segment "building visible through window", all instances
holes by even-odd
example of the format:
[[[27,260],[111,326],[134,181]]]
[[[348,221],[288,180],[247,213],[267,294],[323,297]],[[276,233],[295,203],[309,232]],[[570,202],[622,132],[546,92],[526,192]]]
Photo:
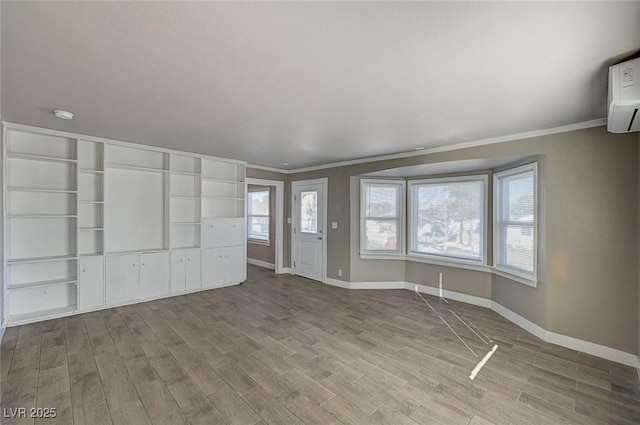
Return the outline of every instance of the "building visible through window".
[[[253,190],[248,192],[248,211],[247,216],[248,220],[247,233],[248,240],[255,240],[263,242],[269,242],[269,230],[270,224],[269,219],[270,193],[269,189],[261,189],[259,190]]]

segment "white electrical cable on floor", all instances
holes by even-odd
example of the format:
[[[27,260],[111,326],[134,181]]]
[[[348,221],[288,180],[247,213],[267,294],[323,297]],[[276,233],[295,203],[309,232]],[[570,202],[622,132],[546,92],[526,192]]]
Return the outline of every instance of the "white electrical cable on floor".
[[[498,348],[498,344],[494,345],[492,350],[488,352],[485,356],[472,371],[469,377],[473,381],[477,375],[482,368]]]

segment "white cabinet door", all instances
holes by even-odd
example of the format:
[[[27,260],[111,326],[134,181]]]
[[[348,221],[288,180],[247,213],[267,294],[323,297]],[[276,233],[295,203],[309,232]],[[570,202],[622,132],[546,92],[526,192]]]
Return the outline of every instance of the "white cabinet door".
[[[224,268],[223,262],[224,248],[214,248],[212,249],[203,249],[201,253],[202,255],[202,287],[213,287],[222,285],[224,282]]]
[[[224,284],[238,283],[244,280],[244,273],[246,265],[244,254],[243,246],[232,247],[224,248],[224,257],[223,261],[224,265]]]
[[[244,226],[244,218],[230,218],[228,219],[224,219],[226,222],[226,228],[223,237],[224,242],[224,246],[233,246],[242,245],[245,243],[246,237]]]
[[[82,310],[106,305],[105,304],[104,283],[104,263],[102,257],[94,257],[90,258],[83,258],[79,260],[79,277],[78,281],[79,289],[78,309]]]
[[[185,292],[186,254],[185,250],[176,250],[171,252],[171,285],[170,289],[171,293]]]
[[[203,222],[204,228],[204,233],[205,241],[204,246],[209,248],[240,245],[244,244],[245,238],[246,236],[244,230],[244,218],[218,218],[214,219],[210,219]]]
[[[139,280],[140,276],[139,265],[139,254],[128,255],[112,256],[106,258],[106,301],[108,305],[134,300],[139,298]]]
[[[186,251],[186,289],[191,290],[196,289],[201,287],[201,254],[200,249],[190,249]]]
[[[140,298],[146,298],[155,297],[168,294],[169,288],[169,252],[162,252],[158,253],[140,254]]]

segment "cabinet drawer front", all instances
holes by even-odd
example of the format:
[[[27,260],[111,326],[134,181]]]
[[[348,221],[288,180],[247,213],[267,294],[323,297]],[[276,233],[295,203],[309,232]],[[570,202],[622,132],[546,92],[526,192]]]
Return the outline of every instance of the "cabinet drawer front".
[[[10,315],[18,315],[43,310],[48,310],[73,306],[76,302],[76,285],[72,283],[65,283],[67,284],[54,285],[42,287],[33,287],[22,289],[10,290],[9,297]]]

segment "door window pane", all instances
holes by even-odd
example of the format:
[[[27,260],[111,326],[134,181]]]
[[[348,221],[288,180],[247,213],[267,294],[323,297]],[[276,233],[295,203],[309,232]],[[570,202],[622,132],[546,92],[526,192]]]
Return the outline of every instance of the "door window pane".
[[[302,191],[300,197],[301,202],[300,207],[300,216],[301,220],[300,227],[300,231],[304,233],[318,233],[317,220],[317,201],[318,191]]]

